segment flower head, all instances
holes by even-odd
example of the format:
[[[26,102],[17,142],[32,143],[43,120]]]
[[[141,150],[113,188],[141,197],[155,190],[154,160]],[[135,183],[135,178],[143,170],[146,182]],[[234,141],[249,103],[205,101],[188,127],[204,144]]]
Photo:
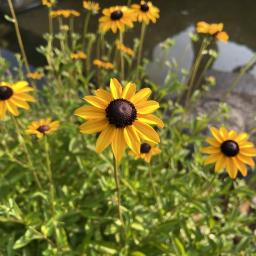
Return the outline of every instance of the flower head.
[[[126,26],[131,27],[133,27],[133,22],[136,21],[136,16],[134,12],[129,8],[125,6],[114,6],[116,7],[112,7],[104,9],[103,10],[103,15],[99,20],[99,24],[100,22],[99,28],[100,32],[104,33],[111,29],[113,33],[116,33],[118,30],[122,32],[125,30]]]
[[[152,157],[155,155],[161,154],[159,153],[161,152],[160,149],[158,147],[151,143],[147,143],[145,142],[140,145],[140,152],[138,153],[131,151],[130,150],[130,154],[134,156],[137,159],[141,158],[142,159],[146,161],[148,163],[150,162]]]
[[[87,56],[84,52],[80,51],[75,52],[71,53],[71,58],[75,60],[84,60],[88,57]]]
[[[73,17],[77,17],[81,15],[80,14],[78,11],[74,10],[70,9],[72,10],[66,9],[67,10],[63,9],[58,10],[51,11],[51,13],[50,14],[53,18],[61,16],[65,18]]]
[[[227,42],[229,38],[228,34],[227,33],[223,31],[224,27],[223,23],[214,23],[210,24],[206,22],[202,21],[201,21],[197,23],[196,31],[199,33],[207,34],[216,38],[221,41]]]
[[[135,13],[139,22],[142,22],[148,24],[151,22],[156,23],[157,19],[160,17],[159,12],[160,14],[160,10],[149,1],[141,1],[140,4],[133,4],[131,7]]]
[[[29,78],[35,80],[39,80],[43,77],[43,73],[39,72],[35,71],[37,72],[31,72],[27,73],[27,78]]]
[[[42,5],[47,6],[49,8],[53,6],[56,2],[55,0],[42,0]]]
[[[87,11],[91,11],[93,13],[98,13],[98,12],[100,8],[99,4],[95,2],[86,0],[84,0],[83,3],[83,8],[89,10]]]
[[[52,133],[56,131],[59,127],[59,121],[52,121],[51,117],[46,119],[41,119],[37,121],[33,121],[28,127],[26,131],[27,134],[36,135],[38,139],[42,138],[44,136]]]
[[[132,57],[134,56],[134,51],[130,48],[121,43],[118,39],[116,42],[116,45],[117,49],[126,54]]]
[[[93,62],[93,64],[99,68],[106,69],[106,70],[110,70],[114,69],[114,65],[112,63],[103,61],[98,59],[95,59]]]
[[[256,149],[252,143],[248,141],[248,134],[244,133],[239,134],[233,130],[228,131],[224,127],[217,129],[211,126],[210,130],[212,134],[212,137],[208,137],[207,141],[210,145],[210,146],[203,148],[201,152],[211,155],[206,158],[205,164],[210,164],[215,163],[215,171],[218,172],[222,170],[222,169],[226,169],[229,175],[233,179],[237,178],[236,177],[239,170],[243,176],[247,176],[247,171],[246,164],[254,168],[255,164],[252,157],[256,156]]]
[[[158,102],[154,101],[148,99],[152,91],[148,88],[142,89],[136,93],[136,85],[132,83],[129,83],[123,88],[116,78],[110,80],[110,92],[102,89],[98,89],[95,96],[87,96],[83,98],[92,106],[85,106],[81,107],[75,111],[75,115],[82,117],[87,120],[89,120],[80,126],[80,132],[89,134],[101,132],[96,143],[96,152],[100,153],[111,144],[113,152],[117,161],[120,161],[127,145],[136,153],[140,153],[140,140],[148,141],[154,144],[159,143],[160,139],[158,133],[149,124],[161,127],[165,126],[159,118],[152,114],[159,106]]]
[[[33,91],[33,88],[29,86],[27,82],[25,81],[20,81],[13,84],[5,82],[1,82],[0,85],[0,119],[4,118],[6,114],[6,111],[10,112],[13,116],[18,116],[19,114],[18,108],[22,108],[27,110],[30,108],[28,103],[26,102],[35,102],[35,98],[30,95],[29,96],[29,92]]]

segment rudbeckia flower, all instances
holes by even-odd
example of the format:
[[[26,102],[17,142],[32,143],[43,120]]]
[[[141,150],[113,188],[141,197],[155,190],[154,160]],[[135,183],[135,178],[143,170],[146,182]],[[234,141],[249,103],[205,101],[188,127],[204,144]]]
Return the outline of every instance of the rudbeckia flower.
[[[87,56],[84,52],[80,51],[75,52],[71,53],[71,58],[75,60],[84,60],[88,57]]]
[[[50,15],[54,18],[57,17],[61,16],[65,18],[68,18],[74,16],[72,17],[76,17],[80,16],[80,13],[78,11],[70,9],[61,9],[59,10],[51,11]]]
[[[18,108],[22,108],[27,110],[30,108],[28,103],[26,102],[35,102],[35,98],[28,94],[29,92],[33,91],[33,88],[29,86],[27,82],[25,81],[20,81],[13,84],[4,82],[0,83],[0,119],[4,118],[6,114],[6,111],[10,112],[12,115],[17,116],[19,115]]]
[[[223,23],[214,23],[210,24],[206,22],[202,21],[201,21],[197,23],[196,30],[199,33],[207,34],[216,38],[221,41],[227,42],[229,38],[228,34],[227,33],[223,31],[224,27]]]
[[[84,0],[83,3],[83,8],[88,10],[89,11],[93,12],[94,13],[98,13],[98,12],[100,8],[99,4],[95,2],[91,1]]]
[[[114,69],[114,65],[112,63],[103,61],[98,59],[95,59],[93,62],[93,64],[99,68],[106,69],[106,70],[110,70]]]
[[[26,133],[32,135],[36,135],[38,139],[40,139],[44,136],[52,133],[56,131],[59,127],[59,121],[52,121],[51,117],[46,119],[41,119],[37,121],[33,121],[28,127],[26,131]]]
[[[165,126],[159,118],[152,114],[159,106],[158,102],[154,101],[148,99],[152,91],[148,88],[142,89],[136,93],[136,85],[132,83],[129,83],[123,88],[116,78],[110,80],[110,92],[102,89],[98,89],[95,96],[87,96],[83,98],[92,106],[85,106],[81,107],[75,111],[75,115],[82,117],[87,120],[89,120],[80,126],[80,131],[87,134],[100,133],[96,143],[96,152],[100,153],[111,144],[114,155],[117,161],[120,161],[127,145],[136,153],[140,153],[140,139],[154,144],[159,143],[160,139],[158,133],[149,125],[156,125],[160,127]]]
[[[130,48],[126,46],[118,40],[117,39],[116,44],[117,49],[126,54],[132,57],[134,56],[134,51]]]
[[[31,72],[27,73],[27,78],[29,78],[35,80],[39,80],[43,77],[43,73],[35,71],[36,72]]]
[[[145,160],[145,162],[149,163],[154,155],[156,155],[160,154],[161,150],[158,147],[151,143],[147,143],[145,142],[140,145],[140,152],[138,153],[131,151],[130,152],[131,156],[132,155],[137,159],[141,158],[141,159]]]
[[[99,24],[100,22],[99,28],[100,32],[104,33],[111,29],[113,33],[116,33],[118,30],[124,33],[126,26],[131,27],[133,27],[133,22],[137,21],[136,20],[136,16],[133,11],[129,8],[125,6],[117,6],[113,7],[107,8],[103,10],[103,15],[99,20]]]
[[[131,7],[136,15],[139,22],[145,22],[143,23],[149,24],[150,21],[154,23],[156,23],[157,19],[161,16],[159,14],[160,12],[161,11],[150,2],[145,1],[141,1],[140,4],[133,4]]]
[[[233,179],[235,179],[239,170],[243,176],[247,176],[247,169],[246,164],[254,168],[255,164],[252,157],[256,156],[256,149],[252,143],[248,141],[248,134],[244,133],[239,134],[233,130],[229,131],[223,127],[219,129],[212,127],[210,129],[213,137],[208,137],[207,142],[211,145],[204,148],[201,151],[209,155],[205,161],[205,164],[210,164],[215,163],[215,171],[219,173],[222,169],[226,169],[229,175]]]

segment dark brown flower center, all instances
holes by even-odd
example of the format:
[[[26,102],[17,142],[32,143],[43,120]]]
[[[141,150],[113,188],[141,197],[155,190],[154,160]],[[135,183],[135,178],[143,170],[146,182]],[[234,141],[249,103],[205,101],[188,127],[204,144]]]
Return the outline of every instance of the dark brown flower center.
[[[50,129],[51,128],[47,125],[42,125],[37,128],[37,129],[40,133],[44,133]]]
[[[123,14],[123,12],[119,10],[112,12],[111,15],[111,19],[115,21],[116,20],[120,20],[122,18]]]
[[[148,12],[149,11],[149,7],[147,3],[142,3],[144,4],[141,4],[140,8],[142,12]]]
[[[224,142],[221,145],[221,150],[223,154],[229,157],[233,157],[237,155],[239,152],[239,146],[235,141],[231,140],[228,140]]]
[[[142,143],[140,149],[140,153],[144,154],[149,153],[151,149],[151,145],[150,145],[147,143]]]
[[[106,111],[106,116],[110,124],[114,125],[118,128],[123,128],[132,124],[135,120],[137,116],[137,112],[134,105],[130,102],[124,99],[118,99],[111,101],[105,111]]]
[[[13,95],[13,91],[10,87],[6,86],[1,86],[0,89],[0,100],[7,100]]]

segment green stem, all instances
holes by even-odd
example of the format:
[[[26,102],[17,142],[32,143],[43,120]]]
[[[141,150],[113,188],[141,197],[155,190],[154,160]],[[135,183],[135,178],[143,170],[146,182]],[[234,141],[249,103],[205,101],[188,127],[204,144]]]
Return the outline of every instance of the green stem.
[[[145,25],[147,24],[143,22],[141,28],[140,41],[138,54],[137,63],[137,68],[138,70],[141,63],[142,54],[144,42],[146,30],[147,25]]]
[[[93,36],[91,37],[90,38],[88,44],[87,50],[86,55],[87,53],[86,66],[86,70],[88,76],[91,68],[91,57],[92,47],[95,40],[95,37]]]
[[[121,69],[121,80],[124,80],[125,74],[124,59],[122,51],[120,51],[120,55]],[[120,43],[123,44],[123,32],[120,31]]]
[[[88,12],[85,17],[84,24],[83,32],[82,37],[82,50],[85,51],[86,34],[87,34],[89,22],[91,14],[92,13]]]
[[[116,160],[114,154],[113,156],[113,162],[114,172],[114,176],[116,188],[117,200],[118,216],[120,221],[123,226],[124,224],[122,215],[121,204],[121,199],[120,182],[118,170],[118,164]]]
[[[19,27],[17,18],[15,12],[12,2],[12,0],[8,0],[8,4],[10,9],[11,15],[13,19],[14,23],[15,30],[19,46],[23,59],[26,69],[27,73],[30,72],[30,69],[28,61],[25,50],[21,35]]]
[[[127,6],[130,6],[131,4],[131,0],[128,0],[127,2]]]
[[[22,145],[24,150],[25,156],[26,154],[27,161],[31,170],[35,181],[39,189],[42,190],[42,187],[39,179],[36,172],[32,161],[30,157],[29,151],[27,147],[26,142],[20,130],[19,125],[15,117],[13,115],[12,118],[16,129],[16,133],[17,133],[20,145]]]

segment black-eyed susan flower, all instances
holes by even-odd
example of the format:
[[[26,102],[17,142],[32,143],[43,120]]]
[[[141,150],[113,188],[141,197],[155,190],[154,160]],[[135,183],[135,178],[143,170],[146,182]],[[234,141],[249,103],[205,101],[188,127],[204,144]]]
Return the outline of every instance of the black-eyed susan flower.
[[[26,133],[32,135],[36,135],[38,139],[42,138],[45,135],[47,135],[55,132],[59,127],[59,121],[52,121],[52,119],[51,118],[47,118],[45,119],[41,119],[37,121],[33,121],[28,127],[26,131]]]
[[[130,48],[126,46],[118,40],[116,42],[116,46],[118,50],[132,57],[134,56],[134,51]]]
[[[49,8],[53,6],[56,2],[55,0],[42,0],[42,5],[47,6]]]
[[[59,16],[66,18],[72,17],[76,17],[80,16],[80,13],[78,11],[70,9],[61,9],[59,10],[55,10],[50,12],[50,14],[53,18],[57,17],[61,17]]]
[[[148,163],[150,162],[152,157],[161,153],[161,150],[155,145],[151,143],[147,143],[145,142],[140,145],[140,152],[138,153],[131,151],[130,154],[132,155],[137,159],[141,158],[142,159]]]
[[[149,1],[141,1],[140,4],[133,4],[131,7],[136,15],[139,22],[142,22],[148,24],[151,22],[156,23],[157,20],[160,16],[160,10]]]
[[[210,24],[206,22],[202,21],[201,21],[197,23],[196,30],[199,33],[207,34],[216,38],[221,41],[227,42],[229,38],[228,34],[222,30],[224,29],[224,23],[214,23]]]
[[[98,12],[100,8],[99,3],[98,3],[91,1],[84,0],[83,3],[83,8],[87,10],[92,12],[93,13],[98,13]]]
[[[103,9],[103,15],[99,20],[99,24],[100,22],[99,28],[100,32],[104,33],[108,31],[108,30],[112,30],[113,33],[116,33],[119,29],[119,31],[124,32],[126,26],[130,27],[134,27],[133,26],[134,21],[136,21],[136,16],[134,12],[129,8],[125,6],[114,6],[116,7],[112,7]]]
[[[204,148],[201,151],[209,155],[205,161],[205,164],[210,164],[215,163],[215,171],[219,173],[222,169],[226,169],[229,175],[233,179],[237,178],[236,177],[239,170],[243,176],[247,176],[247,169],[246,164],[254,168],[255,164],[252,157],[256,156],[256,149],[252,143],[248,141],[248,134],[244,133],[239,134],[233,130],[229,131],[223,127],[219,129],[212,127],[210,129],[213,137],[208,137],[207,142],[211,145]]]
[[[152,114],[155,110],[159,108],[159,103],[148,99],[152,91],[148,88],[142,89],[136,93],[136,85],[132,83],[129,83],[123,88],[116,78],[110,80],[110,92],[102,89],[98,89],[95,96],[87,96],[83,98],[92,106],[85,106],[81,107],[75,111],[75,115],[82,117],[87,120],[89,120],[80,126],[80,132],[88,134],[101,132],[96,143],[96,152],[100,153],[111,144],[114,155],[117,161],[120,161],[127,145],[131,148],[132,151],[139,153],[140,151],[140,140],[148,141],[154,144],[159,143],[160,139],[158,133],[149,125],[156,125],[160,127],[165,126],[159,118]]]
[[[34,80],[38,80],[42,79],[43,75],[43,73],[42,72],[34,71],[36,72],[31,72],[27,73],[27,78],[33,79]]]
[[[13,84],[5,82],[1,82],[0,85],[0,119],[4,118],[6,114],[6,111],[10,112],[13,116],[18,116],[19,114],[18,108],[22,108],[27,110],[30,108],[28,103],[26,102],[35,102],[35,100],[33,96],[29,95],[29,92],[33,91],[33,88],[29,86],[27,82],[25,81],[20,81]]]
[[[99,68],[108,70],[112,70],[114,69],[114,65],[112,63],[103,61],[104,60],[95,59],[93,62],[93,64]]]
[[[75,52],[71,53],[71,58],[75,60],[84,60],[88,57],[87,56],[84,52],[80,51]]]

